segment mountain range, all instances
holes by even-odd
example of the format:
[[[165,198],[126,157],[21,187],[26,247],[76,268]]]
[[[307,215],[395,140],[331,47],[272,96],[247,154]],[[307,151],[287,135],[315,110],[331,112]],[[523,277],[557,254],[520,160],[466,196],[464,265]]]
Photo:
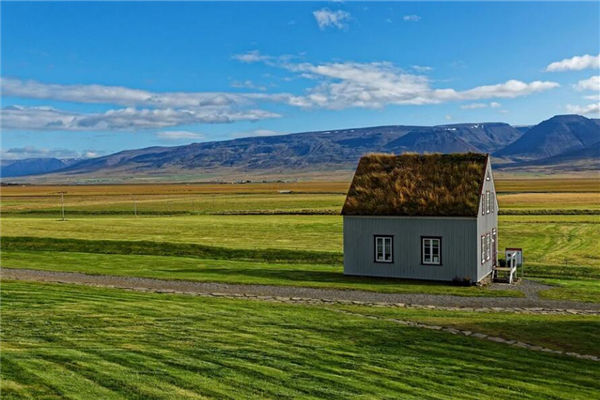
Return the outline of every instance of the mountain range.
[[[597,170],[600,144],[600,120],[591,119],[578,115],[558,115],[531,127],[514,127],[505,123],[469,123],[433,126],[408,126],[400,125],[308,132],[274,136],[244,138],[225,141],[198,143],[172,147],[153,147],[124,151],[101,157],[77,161],[67,165],[60,165],[60,161],[22,160],[17,163],[2,166],[3,178],[37,174],[38,181],[63,181],[76,182],[119,181],[135,179],[218,181],[222,180],[296,178],[315,176],[335,176],[339,173],[351,174],[361,155],[373,152],[395,153],[410,152],[440,152],[444,153],[474,151],[492,154],[497,168],[511,171],[544,170],[552,171],[585,170]]]

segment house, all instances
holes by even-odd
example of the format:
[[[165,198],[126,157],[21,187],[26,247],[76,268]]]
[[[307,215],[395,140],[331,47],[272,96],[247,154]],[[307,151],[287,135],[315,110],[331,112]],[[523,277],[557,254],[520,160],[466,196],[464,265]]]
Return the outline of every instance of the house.
[[[474,153],[455,154],[401,155],[373,154],[361,157],[342,210],[344,241],[344,275],[404,278],[426,280],[451,281],[457,279],[474,283],[490,277],[497,258],[497,221],[498,207],[489,155]]]

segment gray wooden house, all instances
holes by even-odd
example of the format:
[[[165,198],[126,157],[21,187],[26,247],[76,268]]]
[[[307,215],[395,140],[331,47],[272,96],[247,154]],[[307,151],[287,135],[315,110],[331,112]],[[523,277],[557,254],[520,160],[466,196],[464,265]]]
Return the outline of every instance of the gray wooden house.
[[[425,155],[411,154],[397,155],[373,154],[362,157],[356,171],[342,211],[344,226],[344,271],[345,275],[386,277],[446,281],[457,279],[474,283],[490,277],[497,258],[497,221],[498,207],[489,155],[473,153],[455,154],[433,154]]]

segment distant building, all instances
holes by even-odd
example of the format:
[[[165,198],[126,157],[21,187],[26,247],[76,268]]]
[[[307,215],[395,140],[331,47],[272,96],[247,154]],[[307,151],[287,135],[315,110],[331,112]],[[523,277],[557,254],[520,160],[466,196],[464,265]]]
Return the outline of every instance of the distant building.
[[[473,153],[420,155],[414,154],[395,155],[375,154],[362,157],[356,171],[342,211],[344,221],[344,274],[349,275],[385,277],[446,281],[456,280],[478,282],[490,276],[497,259],[497,221],[498,207],[489,155]]]

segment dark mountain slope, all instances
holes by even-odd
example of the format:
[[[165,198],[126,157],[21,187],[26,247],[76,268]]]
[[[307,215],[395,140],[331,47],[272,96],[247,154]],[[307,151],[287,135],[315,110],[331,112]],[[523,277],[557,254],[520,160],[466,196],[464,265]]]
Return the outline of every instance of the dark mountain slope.
[[[15,177],[39,174],[43,174],[55,171],[70,165],[68,162],[55,158],[30,158],[20,160],[10,161],[6,160],[0,168],[0,176],[5,177]]]
[[[588,171],[593,170],[600,171],[600,142],[584,148],[573,150],[550,157],[541,159],[509,164],[502,164],[496,165],[497,169],[505,170],[509,171],[514,170],[547,171],[545,172],[556,171]]]
[[[112,155],[83,161],[62,170],[66,174],[85,174],[114,171],[122,173],[148,173],[162,169],[185,171],[192,170],[216,171],[225,168],[248,171],[283,169],[304,169],[321,170],[333,167],[353,168],[362,154],[373,152],[451,152],[474,151],[487,152],[500,148],[518,137],[519,132],[507,124],[495,123],[491,124],[466,124],[436,127],[388,126],[303,133],[264,137],[252,137],[219,142],[199,143],[175,147],[155,147],[120,152]]]
[[[600,126],[593,120],[577,115],[559,115],[543,122],[526,131],[518,140],[493,154],[498,157],[508,157],[520,161],[524,161],[551,157],[566,152],[584,149],[600,140]]]

